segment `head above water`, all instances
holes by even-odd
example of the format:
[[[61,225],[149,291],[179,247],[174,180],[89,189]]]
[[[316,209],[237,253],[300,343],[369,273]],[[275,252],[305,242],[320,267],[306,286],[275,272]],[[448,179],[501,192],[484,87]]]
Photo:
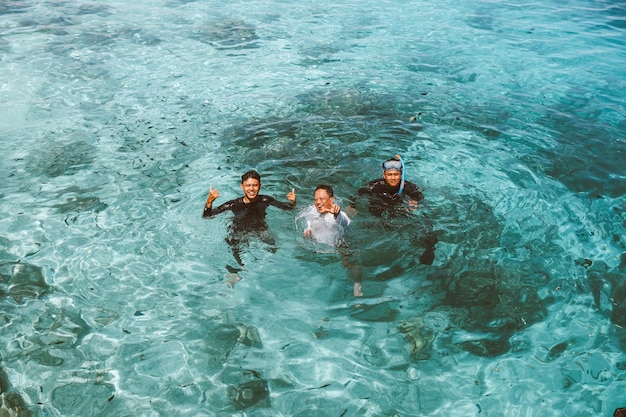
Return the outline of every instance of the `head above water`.
[[[316,187],[314,194],[314,205],[318,212],[322,214],[327,213],[333,207],[334,201],[334,192],[332,186],[321,184]]]
[[[241,176],[241,180],[242,184],[247,180],[251,178],[254,179],[256,179],[259,183],[261,182],[261,178],[260,174],[256,171],[255,170],[251,170],[245,173]]]
[[[327,193],[329,197],[334,197],[334,192],[332,187],[328,185],[324,184],[320,184],[316,187],[315,192],[316,192],[319,190],[325,190]]]
[[[240,186],[244,193],[244,202],[251,202],[255,200],[258,196],[259,192],[261,188],[261,178],[258,172],[251,170],[242,175],[242,182]]]
[[[388,186],[398,189],[397,193],[401,195],[404,185],[404,164],[402,160],[399,155],[395,155],[397,156],[388,160],[383,163],[383,178]]]

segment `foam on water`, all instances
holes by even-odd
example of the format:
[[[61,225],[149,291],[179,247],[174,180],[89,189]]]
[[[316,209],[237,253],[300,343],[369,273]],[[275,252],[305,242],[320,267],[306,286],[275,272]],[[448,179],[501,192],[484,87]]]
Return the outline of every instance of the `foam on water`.
[[[78,2],[9,2],[0,6],[0,173],[4,179],[0,194],[0,387],[4,406],[16,412],[45,416],[294,416],[608,415],[626,403],[626,301],[624,221],[626,211],[624,25],[626,9],[616,2],[487,2],[464,5],[457,2],[237,2],[188,1]],[[220,203],[240,195],[238,176],[253,167],[263,174],[263,192],[282,200],[295,187],[299,209],[310,203],[317,183],[332,184],[343,208],[365,182],[380,176],[380,162],[397,153],[406,161],[407,178],[426,189],[420,211],[399,218],[375,219],[358,198],[349,231],[350,256],[363,268],[365,298],[353,299],[351,279],[337,252],[305,243],[294,213],[269,208],[267,220],[278,247],[254,242],[242,255],[245,268],[234,275],[235,261],[226,242],[228,214],[205,220],[200,215],[210,185],[220,190]],[[433,266],[417,263],[430,232],[438,236]]]

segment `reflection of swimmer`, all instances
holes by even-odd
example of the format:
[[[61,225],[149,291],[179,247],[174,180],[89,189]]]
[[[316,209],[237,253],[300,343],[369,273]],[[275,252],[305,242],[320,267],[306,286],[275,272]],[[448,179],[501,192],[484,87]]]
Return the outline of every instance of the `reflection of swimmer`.
[[[290,203],[281,202],[270,196],[258,194],[261,188],[261,176],[253,170],[242,175],[241,187],[245,196],[228,201],[214,209],[212,207],[213,202],[219,197],[219,191],[211,188],[203,212],[203,218],[210,217],[226,211],[232,211],[234,215],[230,229],[230,235],[226,240],[231,247],[236,260],[242,267],[243,265],[240,255],[242,244],[248,244],[251,236],[255,236],[271,246],[275,245],[273,236],[269,231],[265,220],[266,210],[270,205],[285,210],[290,210],[294,208],[296,203],[296,197],[294,189],[286,195]]]
[[[346,214],[342,212],[340,206],[335,203],[334,192],[331,186],[322,184],[317,186],[314,195],[314,205],[306,208],[299,214],[297,218],[303,218],[306,222],[306,228],[303,233],[303,237],[312,239],[319,243],[335,246],[338,248],[343,261],[344,266],[348,269],[350,276],[354,279],[353,292],[354,296],[362,296],[361,283],[361,273],[360,268],[353,263],[350,259],[351,254],[344,239],[345,228],[350,224],[350,220]]]
[[[358,196],[369,196],[369,211],[376,216],[389,218],[401,216],[419,208],[419,203],[423,200],[424,196],[420,188],[413,183],[405,180],[404,161],[397,155],[383,163],[383,177],[369,182],[367,186],[358,190]],[[425,251],[420,257],[420,263],[428,265],[432,265],[435,256],[434,247],[438,240],[436,236],[432,231],[428,231],[425,236],[420,238],[418,244],[425,246]],[[354,205],[356,199],[352,197],[351,206]],[[431,225],[426,223],[427,229],[431,229]]]

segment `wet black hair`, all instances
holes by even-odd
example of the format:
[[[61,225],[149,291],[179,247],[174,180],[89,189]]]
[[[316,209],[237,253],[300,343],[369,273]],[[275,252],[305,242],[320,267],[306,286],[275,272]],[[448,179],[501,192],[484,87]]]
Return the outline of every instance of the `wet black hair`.
[[[334,197],[334,192],[332,187],[328,185],[324,184],[320,184],[316,187],[315,191],[322,189],[326,191],[328,193],[329,197]]]
[[[260,184],[261,180],[261,176],[260,175],[257,171],[253,170],[251,170],[245,173],[241,176],[241,180],[242,184],[248,179],[252,178],[258,180]]]

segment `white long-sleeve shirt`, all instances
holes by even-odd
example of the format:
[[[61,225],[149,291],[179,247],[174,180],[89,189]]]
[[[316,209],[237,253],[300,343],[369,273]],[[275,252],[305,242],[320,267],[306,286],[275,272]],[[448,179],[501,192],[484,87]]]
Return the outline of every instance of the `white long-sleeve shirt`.
[[[336,246],[341,243],[345,228],[350,224],[351,220],[344,212],[340,211],[336,219],[332,213],[320,214],[313,205],[304,209],[298,216],[306,221],[306,230],[311,230],[311,237],[315,242]]]

